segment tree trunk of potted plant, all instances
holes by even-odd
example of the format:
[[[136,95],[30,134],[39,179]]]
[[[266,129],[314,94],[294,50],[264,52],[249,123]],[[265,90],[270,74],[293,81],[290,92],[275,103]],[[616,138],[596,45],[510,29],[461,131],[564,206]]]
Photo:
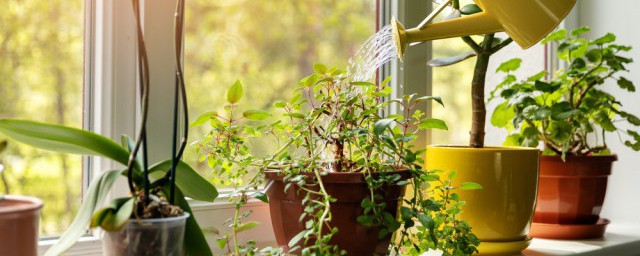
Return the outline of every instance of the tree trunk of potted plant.
[[[31,197],[22,196],[0,195],[0,250],[3,255],[16,255],[33,256],[37,255],[40,213],[44,203],[39,199]]]

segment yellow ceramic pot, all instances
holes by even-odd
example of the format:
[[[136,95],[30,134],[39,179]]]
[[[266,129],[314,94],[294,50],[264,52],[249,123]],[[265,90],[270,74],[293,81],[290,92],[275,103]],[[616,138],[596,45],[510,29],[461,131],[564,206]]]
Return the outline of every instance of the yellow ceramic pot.
[[[448,172],[455,171],[457,175],[453,181],[454,185],[464,182],[475,182],[481,184],[484,188],[480,190],[456,191],[466,203],[461,214],[461,218],[470,224],[474,233],[482,241],[479,250],[481,254],[501,254],[517,252],[526,248],[530,241],[528,234],[534,211],[538,182],[539,160],[539,150],[534,148],[510,147],[496,147],[474,148],[450,146],[429,146],[426,153],[426,169],[440,169]]]

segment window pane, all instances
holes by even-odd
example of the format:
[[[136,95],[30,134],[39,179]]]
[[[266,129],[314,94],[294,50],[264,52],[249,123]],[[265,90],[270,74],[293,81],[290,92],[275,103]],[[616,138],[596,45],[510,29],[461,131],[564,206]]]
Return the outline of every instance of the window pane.
[[[185,57],[185,71],[190,103],[190,115],[192,119],[207,111],[221,111],[225,103],[225,91],[238,79],[243,82],[245,95],[241,102],[242,107],[269,110],[274,100],[289,98],[299,79],[311,74],[314,61],[345,68],[348,60],[358,48],[375,30],[375,0],[289,0],[267,1],[228,0],[220,1],[197,0],[187,1]],[[192,148],[188,148],[184,159],[198,168],[205,177],[209,173],[206,163],[197,163],[197,156]],[[272,145],[258,141],[253,141],[253,148],[257,153],[268,152]],[[200,139],[208,127],[204,126],[190,134],[191,141]]]
[[[82,123],[83,39],[83,14],[83,1],[45,0],[4,0],[0,12],[0,84],[0,118],[17,118],[80,127]],[[7,183],[0,181],[0,194],[5,193],[36,196],[44,200],[45,205],[43,211],[40,229],[43,236],[59,235],[64,231],[75,215],[80,202],[80,196],[82,189],[82,163],[81,157],[51,153],[10,141],[6,152],[0,153],[0,161],[5,167],[2,177]],[[0,136],[0,141],[7,139]]]
[[[445,67],[433,67],[433,76],[432,91],[433,95],[441,96],[445,104],[446,108],[438,107],[433,108],[433,117],[445,120],[449,128],[447,131],[439,130],[432,130],[432,144],[445,144],[468,145],[469,141],[469,133],[471,126],[471,84],[475,62],[474,58],[449,66]],[[433,41],[433,59],[456,56],[471,50],[460,38],[450,38],[452,39],[439,40]]]

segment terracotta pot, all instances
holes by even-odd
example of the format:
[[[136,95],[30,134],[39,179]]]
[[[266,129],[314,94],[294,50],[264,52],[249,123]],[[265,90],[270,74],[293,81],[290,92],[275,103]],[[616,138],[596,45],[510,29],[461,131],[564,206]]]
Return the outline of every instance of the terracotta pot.
[[[611,173],[612,163],[617,160],[617,155],[607,156],[567,157],[565,162],[558,156],[542,156],[540,162],[540,178],[536,209],[533,222],[541,223],[564,224],[595,224],[599,219],[606,191],[608,177]]]
[[[338,233],[334,235],[330,243],[346,251],[348,255],[374,255],[374,253],[385,255],[390,243],[391,234],[382,239],[378,238],[379,229],[366,227],[357,222],[357,217],[364,214],[361,205],[363,199],[370,197],[370,191],[362,173],[329,173],[322,178],[326,192],[338,201],[331,203],[332,220],[331,225],[338,228]],[[273,172],[267,172],[266,176],[269,181],[273,181],[268,191],[270,209],[272,224],[278,245],[282,247],[289,252],[288,242],[304,229],[304,222],[299,221],[304,208],[301,201],[305,196],[305,192],[298,193],[298,188],[293,186],[285,192],[284,189],[287,183],[283,182],[283,176]],[[391,185],[380,190],[387,194],[385,200],[387,206],[385,211],[395,216],[398,210],[398,202],[404,194],[405,186]],[[411,177],[409,171],[399,171],[395,174],[400,174],[405,180]],[[308,189],[318,190],[317,186],[309,186]]]
[[[526,248],[530,242],[528,235],[534,211],[538,176],[539,150],[533,148],[511,147],[495,147],[473,148],[461,146],[428,146],[426,154],[426,170],[438,169],[457,173],[452,183],[458,185],[464,182],[475,182],[484,186],[481,190],[456,191],[466,203],[460,216],[461,219],[467,221],[472,228],[472,232],[482,241],[478,249],[481,254],[496,254],[513,255]]]
[[[0,197],[0,254],[4,255],[37,256],[40,213],[44,203],[39,199],[33,197],[19,196],[10,196]]]

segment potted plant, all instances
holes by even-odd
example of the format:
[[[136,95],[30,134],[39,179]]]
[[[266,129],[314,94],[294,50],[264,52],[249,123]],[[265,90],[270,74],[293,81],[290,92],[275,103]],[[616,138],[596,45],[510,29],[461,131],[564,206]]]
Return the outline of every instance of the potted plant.
[[[242,95],[242,86],[238,81],[230,89],[227,95],[228,104],[223,113],[209,112],[198,118],[194,125],[210,124],[211,130],[203,139],[194,143],[197,150],[212,169],[214,176],[234,188],[231,201],[236,205],[236,216],[231,222],[231,234],[221,234],[220,245],[228,248],[227,253],[233,255],[259,251],[251,242],[246,245],[238,244],[237,233],[256,224],[245,220],[249,213],[241,213],[241,206],[252,196],[269,203],[273,228],[280,248],[264,248],[261,253],[269,255],[285,252],[306,255],[387,255],[389,250],[397,254],[417,255],[430,249],[440,249],[447,255],[467,255],[475,252],[479,241],[471,232],[471,227],[458,218],[464,203],[454,189],[469,190],[482,188],[477,183],[452,183],[455,174],[443,175],[442,171],[423,169],[422,149],[415,148],[411,142],[416,139],[418,130],[448,128],[443,121],[426,117],[417,107],[421,103],[432,100],[442,104],[439,97],[407,95],[400,99],[383,99],[392,93],[386,82],[378,85],[367,82],[351,81],[342,70],[315,63],[313,74],[301,80],[293,97],[287,101],[276,101],[273,106],[282,111],[283,119],[265,123],[271,115],[263,111],[254,110],[238,111],[241,107],[237,103]],[[255,137],[270,136],[278,149],[263,158],[251,154],[251,144]],[[402,112],[384,117],[379,114],[389,105],[397,105]],[[414,186],[411,199],[402,199],[406,185]],[[265,183],[265,192],[254,192]]]
[[[149,83],[149,71],[147,63],[146,48],[140,22],[140,7],[138,1],[132,1],[133,8],[137,24],[137,41],[138,53],[137,58],[140,75],[139,86],[142,104],[141,108],[142,118],[136,141],[123,135],[122,146],[115,142],[95,133],[78,129],[29,121],[4,119],[0,121],[0,131],[10,138],[40,148],[59,152],[106,157],[127,167],[120,169],[102,172],[94,179],[85,193],[83,202],[74,220],[56,244],[49,249],[46,255],[60,255],[78,240],[89,227],[99,227],[106,231],[104,242],[104,250],[106,255],[184,255],[208,255],[212,254],[187,202],[186,197],[206,201],[213,201],[217,195],[216,188],[180,159],[187,139],[186,128],[180,138],[180,147],[174,144],[174,153],[168,160],[152,165],[147,162],[146,123],[148,109]],[[177,35],[175,49],[177,75],[175,108],[173,141],[178,141],[178,122],[177,113],[181,106],[186,118],[187,108],[180,62],[184,5],[184,1],[179,1],[176,10],[175,36]],[[116,179],[122,175],[126,177],[130,194],[128,197],[113,199],[106,207],[101,208]],[[188,128],[187,118],[183,124]],[[180,95],[182,106],[178,104]]]
[[[10,191],[9,186],[4,175],[4,166],[0,160],[0,181],[4,187],[4,192],[0,192],[0,230],[6,231],[0,233],[0,248],[2,248],[2,252],[8,255],[18,255],[33,256],[37,255],[37,250],[40,214],[43,206],[42,200],[34,197],[10,195]],[[7,141],[0,141],[0,155],[7,148]]]
[[[486,112],[485,81],[491,56],[514,41],[510,38],[503,39],[497,38],[494,33],[483,34],[480,43],[470,36],[460,37],[472,50],[456,57],[430,60],[427,64],[433,67],[448,66],[475,57],[475,67],[471,84],[472,119],[469,145],[433,145],[428,147],[426,153],[426,169],[437,169],[455,171],[460,179],[479,183],[483,185],[483,190],[460,192],[460,196],[467,201],[465,210],[460,217],[472,226],[481,243],[478,249],[481,254],[516,254],[527,247],[531,239],[528,235],[534,208],[537,185],[539,151],[537,149],[521,147],[506,147],[484,146]],[[444,21],[437,24],[445,28],[448,22],[454,23],[459,19],[463,21],[482,14],[483,10],[476,4],[461,6],[459,0],[452,0],[451,5],[453,10]],[[425,34],[429,32],[428,24],[424,29]]]
[[[590,29],[583,27],[570,32],[559,30],[546,38],[543,43],[556,43],[558,59],[565,63],[566,68],[558,70],[551,76],[544,71],[519,82],[511,72],[519,68],[519,59],[507,61],[498,71],[508,74],[503,82],[495,89],[495,93],[505,100],[494,112],[492,119],[494,125],[507,129],[511,133],[504,144],[536,147],[542,144],[545,148],[540,163],[540,181],[532,234],[539,237],[577,239],[601,236],[608,221],[599,217],[605,195],[608,176],[611,172],[612,162],[618,158],[608,150],[606,134],[613,132],[630,136],[623,144],[636,151],[640,150],[640,136],[636,130],[623,128],[622,121],[634,126],[640,126],[640,119],[632,114],[624,111],[622,104],[612,95],[603,90],[611,81],[616,81],[619,87],[629,92],[635,92],[635,85],[621,74],[628,71],[625,66],[633,61],[623,54],[631,50],[630,46],[616,44],[614,35],[609,33],[592,41],[579,37]]]

